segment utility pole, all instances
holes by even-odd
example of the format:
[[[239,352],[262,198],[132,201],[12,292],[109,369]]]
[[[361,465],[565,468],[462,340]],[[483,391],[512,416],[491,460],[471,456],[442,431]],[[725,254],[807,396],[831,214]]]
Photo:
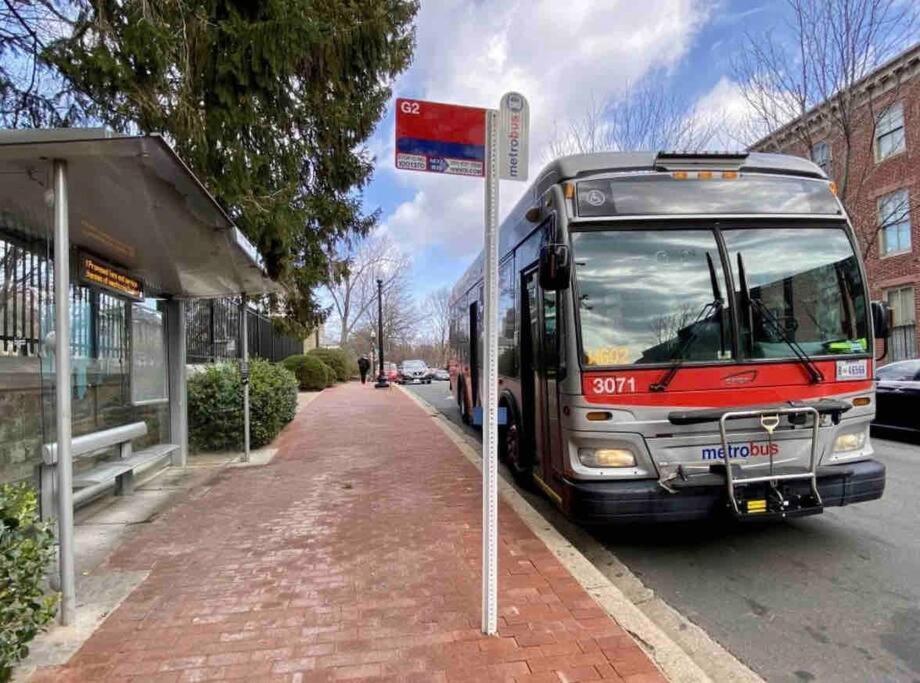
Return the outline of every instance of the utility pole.
[[[378,290],[378,332],[379,354],[379,372],[378,379],[375,385],[376,388],[388,388],[389,386],[384,368],[384,353],[383,322],[382,290],[383,280],[379,277],[376,281]]]

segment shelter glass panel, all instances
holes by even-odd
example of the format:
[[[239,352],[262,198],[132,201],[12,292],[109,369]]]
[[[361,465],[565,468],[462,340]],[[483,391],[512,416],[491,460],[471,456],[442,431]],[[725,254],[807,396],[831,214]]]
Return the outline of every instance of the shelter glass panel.
[[[131,337],[132,343],[131,366],[131,400],[134,405],[168,401],[166,338],[165,334],[164,313],[160,308],[160,302],[149,299],[141,304],[133,304],[131,312]]]

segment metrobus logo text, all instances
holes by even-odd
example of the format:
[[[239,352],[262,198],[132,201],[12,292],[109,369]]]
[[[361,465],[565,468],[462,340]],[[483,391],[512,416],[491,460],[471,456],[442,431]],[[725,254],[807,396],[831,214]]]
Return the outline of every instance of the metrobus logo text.
[[[776,456],[779,452],[779,447],[777,443],[750,442],[746,444],[735,445],[729,444],[729,451],[728,455],[729,459],[746,458],[753,456]],[[702,460],[716,460],[725,459],[725,448],[721,447],[702,448]]]

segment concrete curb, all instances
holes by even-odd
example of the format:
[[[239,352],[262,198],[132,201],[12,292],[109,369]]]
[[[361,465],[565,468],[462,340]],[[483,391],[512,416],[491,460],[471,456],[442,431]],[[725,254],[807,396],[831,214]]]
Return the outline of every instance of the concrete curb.
[[[637,592],[643,599],[643,605],[654,609],[657,618],[687,633],[681,644],[673,638],[607,577],[504,479],[499,477],[499,494],[533,532],[551,551],[605,612],[624,628],[653,660],[669,680],[676,683],[736,681],[756,683],[763,680],[709,637],[703,630],[692,624],[642,586],[640,581],[605,548],[601,551],[610,556],[612,564],[640,588]],[[471,439],[426,401],[413,393],[398,387],[406,395],[429,414],[468,460],[481,471],[481,453],[470,443]],[[694,659],[693,654],[710,664],[708,673]]]

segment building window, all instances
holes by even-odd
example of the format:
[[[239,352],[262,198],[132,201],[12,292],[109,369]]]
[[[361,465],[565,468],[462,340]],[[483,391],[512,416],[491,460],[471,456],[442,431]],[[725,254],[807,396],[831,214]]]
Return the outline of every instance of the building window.
[[[817,165],[830,177],[831,173],[831,150],[829,145],[826,141],[822,141],[815,144],[811,150],[811,160]]]
[[[891,105],[883,111],[877,119],[876,134],[876,159],[880,161],[905,150],[905,133],[902,103],[898,102]]]
[[[880,251],[883,256],[893,254],[909,252],[911,248],[911,227],[908,194],[907,190],[903,189],[878,198],[878,215],[880,230]]]
[[[886,294],[886,299],[892,310],[892,333],[889,342],[890,361],[895,361],[916,358],[916,318],[915,295],[913,286],[890,290]]]

